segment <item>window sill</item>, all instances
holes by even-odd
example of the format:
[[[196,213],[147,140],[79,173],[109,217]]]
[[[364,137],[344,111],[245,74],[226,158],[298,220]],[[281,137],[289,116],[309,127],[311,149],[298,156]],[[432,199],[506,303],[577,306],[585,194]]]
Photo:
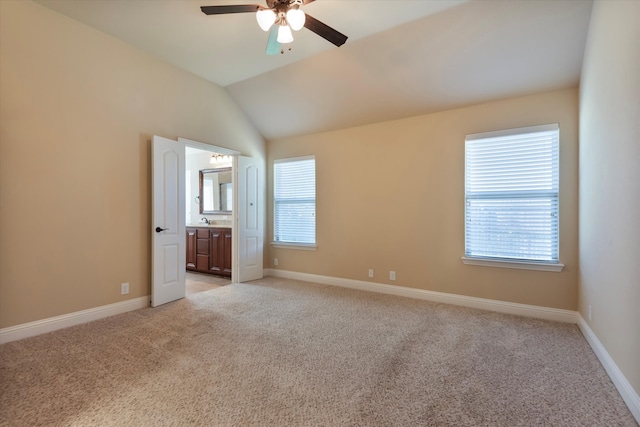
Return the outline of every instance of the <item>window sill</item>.
[[[317,244],[292,243],[282,242],[271,242],[271,246],[275,248],[291,249],[311,251],[317,251]]]
[[[462,262],[467,265],[486,266],[504,268],[522,269],[529,270],[561,272],[564,267],[564,264],[558,263],[548,263],[528,261],[517,261],[505,260],[482,258],[462,257]]]

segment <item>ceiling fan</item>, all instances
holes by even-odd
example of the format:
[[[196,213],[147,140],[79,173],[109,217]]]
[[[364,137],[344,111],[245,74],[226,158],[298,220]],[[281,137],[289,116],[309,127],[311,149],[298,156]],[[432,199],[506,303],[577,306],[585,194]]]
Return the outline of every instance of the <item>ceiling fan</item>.
[[[236,5],[202,6],[201,11],[208,15],[255,12],[260,27],[265,31],[269,31],[269,36],[266,51],[270,55],[284,52],[281,45],[293,42],[293,36],[291,30],[297,31],[304,27],[317,34],[338,47],[345,43],[348,37],[313,17],[304,13],[300,7],[310,3],[315,0],[266,0],[267,7],[259,5]]]

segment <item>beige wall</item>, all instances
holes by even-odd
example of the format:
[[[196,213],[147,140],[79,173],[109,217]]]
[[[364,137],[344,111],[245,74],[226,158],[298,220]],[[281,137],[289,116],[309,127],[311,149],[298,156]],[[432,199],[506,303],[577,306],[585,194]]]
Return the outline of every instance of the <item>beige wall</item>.
[[[628,1],[599,1],[594,4],[584,62],[580,96],[580,276],[579,311],[637,393],[640,393],[640,144],[640,2]],[[592,321],[588,317],[588,305],[592,306]]]
[[[237,150],[247,155],[264,159],[264,142],[224,89],[148,56],[126,44],[29,1],[0,1],[0,122],[0,328],[148,295],[150,291],[150,137],[155,134],[170,138],[183,137]],[[122,297],[118,289],[121,282],[130,282],[130,294]]]
[[[375,282],[464,295],[571,310],[577,309],[578,236],[577,226],[577,164],[578,92],[576,88],[557,91],[343,130],[267,142],[268,167],[272,168],[274,159],[313,154],[316,158],[317,192],[317,252],[272,248],[266,251],[265,266],[292,271],[368,281],[368,268],[375,269]],[[561,143],[560,260],[567,266],[562,273],[531,271],[463,265],[461,259],[464,254],[464,140],[466,134],[559,122]],[[272,242],[272,205],[269,205],[268,238]],[[390,270],[397,271],[397,281],[388,280]],[[273,257],[279,258],[279,267],[273,267]]]

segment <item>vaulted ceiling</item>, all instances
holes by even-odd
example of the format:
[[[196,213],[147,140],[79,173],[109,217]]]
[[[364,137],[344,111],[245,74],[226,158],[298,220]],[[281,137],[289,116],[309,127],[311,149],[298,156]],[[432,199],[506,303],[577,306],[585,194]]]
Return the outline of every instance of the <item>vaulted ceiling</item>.
[[[225,87],[267,140],[342,128],[432,112],[497,99],[578,85],[592,4],[589,0],[317,0],[302,7],[305,12],[350,37],[345,44],[338,48],[305,28],[294,34],[294,41],[282,55],[269,56],[264,53],[268,35],[259,28],[253,13],[206,16],[200,10],[201,5],[250,4],[254,1],[222,0],[166,0],[144,1],[116,0],[38,0],[43,5],[131,44],[178,67]]]

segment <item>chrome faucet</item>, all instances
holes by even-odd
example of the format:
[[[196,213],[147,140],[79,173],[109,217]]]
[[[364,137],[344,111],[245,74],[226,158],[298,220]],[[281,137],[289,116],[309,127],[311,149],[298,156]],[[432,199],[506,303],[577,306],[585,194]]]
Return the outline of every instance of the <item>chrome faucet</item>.
[[[201,220],[201,221],[207,223],[205,224],[210,224],[209,219],[205,217],[204,216]]]

